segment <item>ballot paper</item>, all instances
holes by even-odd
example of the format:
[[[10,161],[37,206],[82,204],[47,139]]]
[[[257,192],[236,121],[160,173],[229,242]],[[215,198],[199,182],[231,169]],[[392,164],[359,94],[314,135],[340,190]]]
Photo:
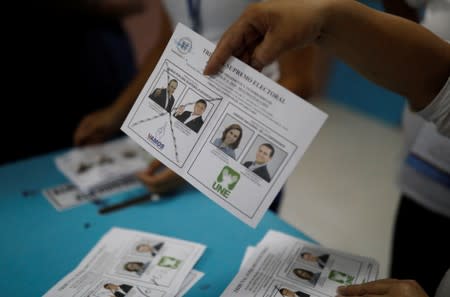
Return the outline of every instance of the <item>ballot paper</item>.
[[[192,269],[205,250],[205,246],[201,244],[149,233],[114,227],[105,234],[95,246],[73,271],[53,286],[44,296],[49,297],[94,297],[119,296],[118,292],[122,296],[145,297],[180,297],[202,277],[203,273],[196,271]]]
[[[220,297],[242,297],[246,296],[263,297],[278,297],[287,296],[308,297],[315,296],[319,297],[336,296],[336,290],[338,286],[362,283],[377,279],[379,264],[373,259],[351,254],[310,243],[277,231],[269,230],[261,242],[254,248],[247,250],[245,259],[238,273]]]
[[[213,44],[183,25],[179,23],[159,61],[140,93],[121,128],[127,134],[155,157],[214,201],[250,226],[255,227],[262,217],[326,119],[327,115],[239,60],[231,58],[218,75],[208,77],[201,74],[214,48]]]
[[[256,248],[252,246],[248,246],[246,249],[245,253],[241,262],[240,269],[242,269],[247,261],[250,259],[251,255],[253,255],[255,249]]]
[[[114,182],[132,175],[138,171],[146,168],[153,157],[150,155],[132,140],[126,136],[101,144],[74,148],[54,159],[58,168],[81,192],[86,193],[102,192],[97,188],[103,188]]]
[[[73,208],[89,202],[94,202],[109,198],[110,197],[115,194],[130,191],[133,189],[138,188],[143,186],[141,182],[134,176],[130,176],[110,182],[97,187],[89,193],[84,193],[75,185],[71,183],[66,183],[44,189],[42,192],[47,199],[53,206],[56,210],[61,211]]]

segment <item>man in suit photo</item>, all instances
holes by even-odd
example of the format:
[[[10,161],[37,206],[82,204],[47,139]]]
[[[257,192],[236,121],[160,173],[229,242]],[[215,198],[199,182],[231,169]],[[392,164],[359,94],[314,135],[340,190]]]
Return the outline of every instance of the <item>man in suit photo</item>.
[[[301,252],[301,257],[303,260],[315,263],[321,268],[323,268],[325,267],[330,255],[328,254],[324,254],[317,256],[316,256],[309,252],[303,252],[302,254]]]
[[[159,88],[155,89],[149,97],[168,112],[170,113],[174,104],[175,98],[174,100],[173,94],[177,88],[178,84],[177,80],[173,79],[169,81],[167,88]]]
[[[104,285],[104,288],[108,290],[116,297],[125,297],[128,292],[132,289],[132,286],[125,284],[117,285],[112,283],[108,283]]]
[[[267,169],[267,164],[272,158],[274,154],[274,148],[270,143],[265,143],[260,145],[256,154],[255,161],[248,161],[242,164],[251,170],[260,177],[266,181],[270,183],[271,178],[269,173]]]
[[[202,116],[207,106],[207,102],[203,99],[199,99],[195,103],[193,112],[185,111],[185,106],[182,105],[176,109],[178,110],[173,114],[175,118],[182,122],[188,127],[192,130],[197,133],[201,128],[204,122]]]

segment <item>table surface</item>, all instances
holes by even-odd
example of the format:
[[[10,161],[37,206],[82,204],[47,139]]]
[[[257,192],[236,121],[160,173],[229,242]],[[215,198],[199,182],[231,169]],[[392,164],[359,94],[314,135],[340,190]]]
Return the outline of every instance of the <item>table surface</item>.
[[[58,281],[71,272],[110,228],[114,226],[138,230],[205,244],[207,248],[194,268],[205,273],[204,277],[184,296],[219,296],[237,273],[247,246],[257,244],[269,229],[277,230],[309,241],[313,240],[268,211],[255,229],[249,227],[195,189],[189,187],[176,194],[156,202],[143,203],[125,208],[108,214],[98,214],[101,205],[89,203],[60,212],[53,207],[42,194],[42,189],[68,182],[56,167],[53,160],[61,151],[5,165],[0,166],[0,216],[3,228],[0,261],[2,268],[0,274],[0,288],[10,296],[42,296]],[[117,195],[105,201],[109,203],[138,195],[142,188]]]

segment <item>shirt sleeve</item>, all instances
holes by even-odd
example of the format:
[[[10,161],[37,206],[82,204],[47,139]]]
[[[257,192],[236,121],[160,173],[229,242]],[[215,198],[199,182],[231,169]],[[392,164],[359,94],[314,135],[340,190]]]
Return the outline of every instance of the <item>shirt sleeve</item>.
[[[450,138],[450,76],[445,85],[438,94],[429,105],[422,110],[418,112],[418,115],[425,119],[427,121],[434,123],[439,133],[446,137]]]

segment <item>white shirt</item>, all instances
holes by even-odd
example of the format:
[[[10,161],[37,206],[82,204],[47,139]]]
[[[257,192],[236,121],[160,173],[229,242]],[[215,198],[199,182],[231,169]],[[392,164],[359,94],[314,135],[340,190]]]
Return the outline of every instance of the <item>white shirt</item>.
[[[429,105],[418,113],[424,119],[435,124],[438,131],[442,135],[450,139],[450,76],[446,83],[439,93]]]
[[[191,115],[183,122],[186,124],[195,119],[202,116],[198,115],[194,115],[192,112]]]
[[[262,164],[257,164],[256,162],[252,162],[249,166],[248,169],[252,170],[253,171],[257,169],[266,165],[266,163]]]

